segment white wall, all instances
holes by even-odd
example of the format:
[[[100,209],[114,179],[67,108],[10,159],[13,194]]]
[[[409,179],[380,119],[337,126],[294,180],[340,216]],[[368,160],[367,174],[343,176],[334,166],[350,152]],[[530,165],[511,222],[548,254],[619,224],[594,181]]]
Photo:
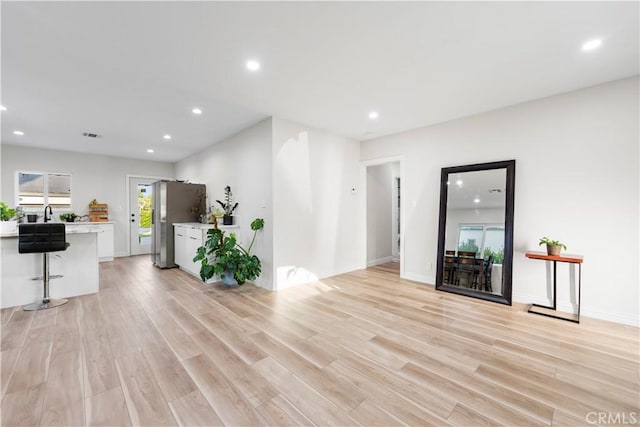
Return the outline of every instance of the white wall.
[[[281,119],[273,118],[273,193],[274,219],[274,264],[277,290],[301,283],[361,268],[365,255],[360,243],[364,237],[358,220],[361,216],[362,195],[359,189],[359,171],[360,145],[357,141]]]
[[[236,225],[240,225],[243,242],[248,245],[253,234],[250,228],[250,222],[259,216],[265,220],[265,227],[258,235],[253,251],[261,260],[262,272],[255,284],[268,289],[272,289],[273,253],[273,232],[274,226],[272,212],[272,121],[270,117],[240,132],[235,135],[175,164],[176,179],[206,184],[208,196],[208,205],[214,205],[216,199],[223,200],[225,186],[230,185],[233,193],[234,200],[240,204],[234,213]]]
[[[367,167],[367,266],[372,266],[392,261],[393,250],[393,230],[392,219],[393,201],[392,197],[393,191],[393,171],[392,162],[380,165],[372,166]]]
[[[109,217],[114,223],[114,251],[116,256],[126,256],[129,225],[127,207],[127,175],[173,178],[174,174],[172,163],[128,159],[116,157],[22,147],[3,144],[1,148],[2,181],[0,198],[12,207],[16,204],[15,188],[16,171],[71,173],[72,177],[72,208],[53,212],[55,218],[61,213],[71,210],[80,215],[88,214],[88,203],[94,199],[109,205]]]
[[[539,237],[548,236],[566,243],[571,254],[584,254],[582,315],[638,325],[639,319],[639,133],[638,78],[634,77],[474,116],[361,143],[362,160],[401,155],[405,157],[403,190],[408,210],[405,214],[405,277],[431,283],[435,281],[434,267],[436,260],[440,170],[444,167],[491,161],[516,159],[513,287],[514,302],[546,302],[546,276],[545,263],[524,258],[524,252],[538,249]],[[567,290],[568,266],[559,267],[559,307],[566,309],[572,305]]]

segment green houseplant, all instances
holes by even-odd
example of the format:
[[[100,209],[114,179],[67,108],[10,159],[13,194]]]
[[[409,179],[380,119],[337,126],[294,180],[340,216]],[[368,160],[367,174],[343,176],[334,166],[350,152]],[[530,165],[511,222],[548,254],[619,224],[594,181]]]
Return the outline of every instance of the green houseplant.
[[[16,209],[9,208],[4,202],[0,202],[0,234],[12,234],[17,232],[17,223],[16,216],[17,212]]]
[[[199,247],[193,261],[201,263],[200,274],[201,279],[205,282],[215,275],[221,277],[224,284],[228,286],[241,285],[248,281],[255,280],[261,272],[261,263],[259,258],[251,252],[258,231],[264,228],[264,219],[256,218],[251,224],[251,228],[254,232],[251,243],[247,250],[238,244],[234,232],[227,236],[224,231],[217,228],[210,229],[207,233],[207,238],[203,246]]]
[[[217,200],[215,201],[223,208],[223,225],[233,225],[233,213],[237,207],[238,203],[233,204],[233,195],[230,186],[226,186],[224,190],[225,192],[224,202]]]
[[[0,221],[8,221],[15,217],[16,213],[16,209],[9,208],[4,202],[0,202]]]
[[[69,213],[64,213],[59,216],[60,220],[64,222],[74,222],[77,217],[77,216],[75,213],[71,212]]]
[[[547,254],[551,256],[559,256],[562,249],[566,250],[567,246],[563,243],[562,243],[557,240],[552,240],[548,237],[544,237],[539,240],[539,246],[546,244],[547,248]]]

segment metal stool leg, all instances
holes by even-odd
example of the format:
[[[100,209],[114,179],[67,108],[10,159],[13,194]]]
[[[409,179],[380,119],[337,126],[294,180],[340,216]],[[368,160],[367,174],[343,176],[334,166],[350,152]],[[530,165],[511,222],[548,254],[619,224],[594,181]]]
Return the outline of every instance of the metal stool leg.
[[[24,306],[23,309],[25,311],[33,311],[46,309],[55,307],[60,306],[67,303],[69,301],[66,299],[50,299],[49,288],[49,282],[50,278],[49,271],[49,253],[43,253],[43,273],[44,291],[43,298],[42,302],[38,302]]]

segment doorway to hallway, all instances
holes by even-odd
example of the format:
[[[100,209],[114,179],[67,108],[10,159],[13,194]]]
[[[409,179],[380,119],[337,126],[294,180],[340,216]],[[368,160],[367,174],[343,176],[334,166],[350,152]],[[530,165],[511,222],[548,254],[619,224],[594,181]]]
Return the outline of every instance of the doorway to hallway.
[[[377,266],[399,275],[401,271],[402,249],[402,197],[401,164],[398,160],[365,165],[366,193],[366,267]]]

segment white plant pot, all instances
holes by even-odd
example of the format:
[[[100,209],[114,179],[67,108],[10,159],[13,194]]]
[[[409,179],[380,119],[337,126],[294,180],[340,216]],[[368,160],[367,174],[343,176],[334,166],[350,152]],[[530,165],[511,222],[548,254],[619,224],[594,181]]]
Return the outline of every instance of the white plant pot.
[[[0,234],[13,234],[17,233],[17,224],[18,224],[16,220],[13,220],[9,221],[0,221]]]

